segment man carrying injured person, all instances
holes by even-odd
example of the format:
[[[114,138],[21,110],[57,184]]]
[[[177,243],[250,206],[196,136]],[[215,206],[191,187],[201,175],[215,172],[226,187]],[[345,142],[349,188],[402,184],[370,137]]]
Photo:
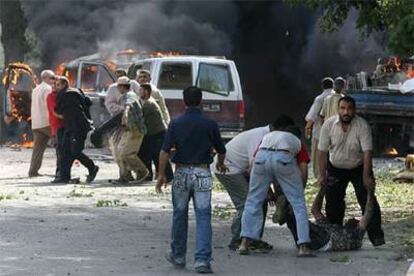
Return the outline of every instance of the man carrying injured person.
[[[284,193],[292,205],[297,220],[298,228],[298,240],[299,248],[298,257],[314,256],[306,245],[310,241],[308,220],[304,194],[304,187],[301,173],[297,164],[296,157],[301,149],[301,141],[294,135],[285,131],[285,128],[291,124],[282,122],[292,121],[288,116],[282,116],[272,124],[275,130],[264,136],[255,160],[252,170],[249,186],[249,190],[242,218],[242,229],[241,234],[242,240],[239,249],[239,254],[249,254],[248,246],[254,240],[259,240],[263,221],[262,205],[272,182],[278,182]]]
[[[118,80],[118,89],[122,96],[119,101],[120,104],[124,105],[124,109],[121,124],[110,138],[111,147],[114,158],[118,165],[120,170],[120,178],[118,179],[118,183],[125,184],[130,180],[129,175],[129,171],[134,171],[136,174],[137,183],[144,180],[148,174],[148,171],[142,161],[137,156],[143,138],[146,133],[146,128],[143,117],[142,108],[137,95],[130,90],[130,80],[126,77],[120,77]]]

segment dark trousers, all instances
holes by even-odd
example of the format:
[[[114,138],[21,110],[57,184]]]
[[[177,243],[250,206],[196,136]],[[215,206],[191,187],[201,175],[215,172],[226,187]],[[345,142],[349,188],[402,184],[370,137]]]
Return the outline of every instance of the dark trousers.
[[[363,183],[363,165],[353,169],[342,169],[336,168],[328,162],[328,168],[326,192],[325,196],[326,200],[326,215],[329,222],[334,224],[342,225],[345,213],[345,201],[346,189],[350,181],[354,188],[358,202],[364,214],[367,197],[367,191]],[[378,238],[384,238],[384,233],[381,227],[381,212],[380,207],[376,199],[374,199],[373,214],[367,228],[368,236],[371,242]]]
[[[63,147],[63,142],[64,132],[64,128],[58,128],[56,132],[56,138],[55,136],[56,142],[55,140],[56,158],[56,169],[55,176],[56,178],[60,178],[61,164],[62,160],[61,162]]]
[[[149,171],[152,171],[151,165],[152,161],[156,166],[156,170],[158,173],[159,161],[159,155],[162,148],[163,143],[166,132],[162,130],[162,132],[152,135],[146,135],[143,140],[140,151],[138,155],[144,163]],[[166,173],[167,182],[171,182],[174,176],[172,168],[170,162],[167,163],[165,174]]]
[[[87,156],[82,152],[84,148],[84,144],[86,139],[87,133],[75,133],[68,131],[64,131],[62,148],[61,163],[61,170],[60,175],[62,180],[70,180],[71,176],[71,167],[74,160],[76,159],[80,161],[80,163],[88,169],[89,173],[91,173],[95,167],[94,162]]]

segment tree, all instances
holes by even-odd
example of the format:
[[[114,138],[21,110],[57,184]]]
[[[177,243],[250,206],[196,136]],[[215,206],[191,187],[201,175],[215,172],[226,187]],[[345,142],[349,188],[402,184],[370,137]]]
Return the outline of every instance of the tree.
[[[1,41],[3,45],[4,49],[5,60],[4,60],[6,67],[8,63],[15,61],[24,61],[25,54],[28,49],[28,45],[25,37],[25,33],[27,25],[19,0],[0,0],[0,23],[2,26],[2,30]]]
[[[388,46],[388,50],[399,55],[414,55],[414,0],[287,0],[291,3],[297,5],[303,5],[315,9],[319,8],[322,12],[319,23],[322,30],[328,32],[336,31],[343,23],[348,16],[349,12],[354,9],[359,12],[358,17],[356,22],[356,26],[363,36],[368,36],[374,32],[384,32],[386,35],[386,42]]]

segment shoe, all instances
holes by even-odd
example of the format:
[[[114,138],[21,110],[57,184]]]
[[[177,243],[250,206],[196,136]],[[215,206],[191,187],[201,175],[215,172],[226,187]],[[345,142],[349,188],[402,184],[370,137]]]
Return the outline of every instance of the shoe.
[[[137,173],[137,178],[135,182],[137,183],[141,183],[141,182],[145,181],[149,174],[149,172],[148,170],[145,174],[140,177],[139,177]]]
[[[185,267],[185,263],[179,263],[175,261],[171,255],[171,253],[168,253],[165,255],[165,259],[174,266],[174,267],[179,268],[181,269]]]
[[[271,250],[272,252],[273,247],[272,245],[267,243],[267,242],[260,240],[254,240],[256,241],[252,241],[248,247],[249,250],[254,251],[260,253],[269,253]]]
[[[121,177],[119,179],[111,180],[108,182],[118,185],[127,185],[129,182],[129,180],[125,178]]]
[[[384,237],[379,237],[381,238],[376,238],[372,241],[372,245],[375,247],[381,246],[385,244],[385,240]]]
[[[30,173],[28,174],[29,178],[38,177],[43,176],[41,174],[37,173]]]
[[[70,180],[68,179],[54,178],[56,179],[54,179],[49,183],[58,184],[69,184]]]
[[[153,179],[153,175],[150,174],[143,180],[148,181],[152,181]]]
[[[95,178],[99,170],[99,168],[100,167],[96,166],[94,168],[89,174],[86,179],[87,183],[91,183]]]
[[[233,238],[228,246],[229,249],[233,251],[235,251],[239,248],[241,240],[239,239],[235,240],[235,238],[233,241]]]
[[[195,268],[195,272],[199,274],[209,274],[213,273],[213,272],[210,265],[201,265],[203,266],[199,266]]]

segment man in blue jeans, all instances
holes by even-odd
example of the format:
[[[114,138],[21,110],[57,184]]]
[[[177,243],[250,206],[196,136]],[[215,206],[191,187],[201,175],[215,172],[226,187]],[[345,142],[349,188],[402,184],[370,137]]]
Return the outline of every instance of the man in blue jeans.
[[[308,219],[304,195],[304,187],[303,182],[296,158],[301,149],[301,141],[294,135],[285,130],[291,121],[290,117],[284,116],[280,116],[273,124],[273,131],[264,136],[255,159],[252,170],[249,186],[249,190],[242,217],[242,229],[241,234],[242,240],[239,249],[239,254],[248,254],[249,243],[253,240],[259,240],[263,221],[262,204],[266,198],[271,182],[277,182],[291,205],[296,218],[299,250],[297,257],[314,256],[308,248],[307,245],[310,241]]]
[[[183,92],[183,97],[186,108],[185,113],[171,122],[165,137],[159,160],[159,173],[156,191],[160,193],[163,185],[166,188],[167,180],[165,172],[170,153],[175,152],[171,161],[177,165],[172,185],[173,218],[171,236],[171,251],[165,258],[176,267],[185,267],[186,259],[188,220],[188,201],[193,198],[196,220],[196,246],[194,267],[197,273],[212,273],[210,263],[212,259],[211,201],[212,177],[209,166],[213,161],[212,150],[216,151],[218,155],[217,170],[223,173],[227,171],[224,161],[226,151],[216,122],[203,116],[199,107],[202,97],[202,90],[196,87],[188,87]]]

